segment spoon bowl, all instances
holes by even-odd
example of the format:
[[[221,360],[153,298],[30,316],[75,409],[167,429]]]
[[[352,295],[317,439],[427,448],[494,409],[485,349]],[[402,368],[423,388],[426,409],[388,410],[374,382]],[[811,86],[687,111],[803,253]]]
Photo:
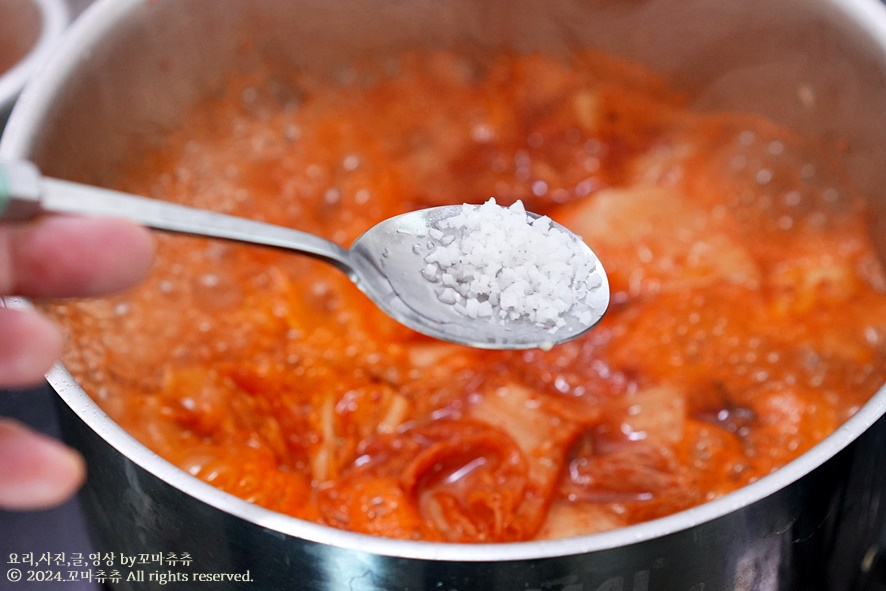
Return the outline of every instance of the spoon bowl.
[[[37,168],[29,162],[0,162],[0,221],[22,221],[46,212],[120,217],[158,230],[230,240],[302,253],[330,263],[342,271],[382,310],[394,319],[420,333],[443,340],[478,348],[497,349],[548,348],[575,338],[588,331],[603,317],[609,303],[609,287],[604,269],[588,246],[563,226],[551,222],[551,228],[567,237],[580,263],[591,270],[587,282],[571,286],[581,292],[557,324],[539,322],[523,317],[473,317],[460,312],[459,307],[440,299],[440,285],[423,277],[422,270],[428,265],[420,247],[433,229],[470,206],[444,206],[414,211],[390,218],[369,229],[348,249],[306,232],[105,189],[42,176]],[[540,216],[528,214],[530,221]],[[502,248],[509,248],[506,240]]]
[[[509,349],[548,348],[575,338],[588,331],[602,319],[609,303],[609,287],[605,271],[589,247],[563,226],[552,222],[554,227],[572,238],[584,257],[594,262],[594,274],[597,279],[586,293],[587,298],[577,303],[562,317],[564,324],[555,327],[526,318],[510,319],[472,317],[458,312],[454,306],[441,300],[439,283],[428,281],[420,275],[426,259],[421,254],[429,229],[463,211],[463,206],[443,206],[406,213],[388,219],[373,227],[354,242],[349,253],[353,268],[357,274],[355,282],[388,315],[419,332],[439,339],[480,348],[495,349]]]

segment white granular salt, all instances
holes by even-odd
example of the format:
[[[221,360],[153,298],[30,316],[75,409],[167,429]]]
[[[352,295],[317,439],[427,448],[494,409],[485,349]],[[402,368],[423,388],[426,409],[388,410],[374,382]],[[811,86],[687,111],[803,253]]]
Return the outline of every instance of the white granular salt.
[[[548,217],[535,218],[527,214],[521,200],[506,208],[498,205],[493,198],[480,206],[464,205],[457,215],[439,221],[428,233],[422,275],[426,280],[439,285],[436,294],[442,302],[453,305],[458,312],[470,318],[483,318],[505,322],[525,320],[554,330],[566,324],[565,315],[573,312],[580,322],[588,322],[592,315],[586,303],[587,294],[602,282],[595,273],[596,260],[575,237],[554,226]]]

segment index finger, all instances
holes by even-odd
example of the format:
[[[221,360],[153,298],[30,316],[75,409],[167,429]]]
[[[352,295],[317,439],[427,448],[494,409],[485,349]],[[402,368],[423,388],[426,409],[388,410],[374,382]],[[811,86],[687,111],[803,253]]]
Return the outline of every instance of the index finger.
[[[149,231],[129,222],[113,219],[80,217],[63,215],[47,215],[30,222],[0,224],[0,293],[30,297],[73,297],[98,295],[124,289],[136,283],[147,273],[153,259],[154,245]]]

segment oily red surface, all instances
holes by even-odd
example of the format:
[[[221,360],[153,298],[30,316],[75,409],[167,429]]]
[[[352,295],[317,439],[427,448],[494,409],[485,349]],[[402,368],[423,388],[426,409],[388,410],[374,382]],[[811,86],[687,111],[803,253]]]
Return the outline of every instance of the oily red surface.
[[[528,209],[549,215],[580,233],[598,254],[610,276],[614,300],[604,321],[585,337],[547,352],[489,352],[436,342],[401,327],[376,310],[341,273],[303,257],[196,238],[158,236],[159,263],[143,287],[118,298],[60,303],[52,309],[69,329],[68,367],[107,412],[147,446],[198,478],[271,509],[345,529],[398,538],[469,542],[510,541],[587,534],[663,516],[723,495],[772,472],[828,435],[886,382],[886,281],[868,237],[861,200],[818,149],[789,131],[750,115],[692,113],[664,80],[637,67],[590,53],[564,62],[541,56],[500,56],[477,60],[439,53],[410,55],[337,72],[328,79],[271,71],[237,79],[190,114],[184,127],[127,169],[117,185],[122,189],[307,230],[348,246],[364,229],[395,213],[442,203],[524,200]]]

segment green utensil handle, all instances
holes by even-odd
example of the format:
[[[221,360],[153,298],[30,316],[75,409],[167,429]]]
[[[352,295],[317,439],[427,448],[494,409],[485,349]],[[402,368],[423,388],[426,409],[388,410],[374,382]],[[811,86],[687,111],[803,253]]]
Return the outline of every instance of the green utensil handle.
[[[36,166],[29,162],[15,161],[0,161],[0,221],[21,221],[30,219],[38,215],[41,211],[41,175]]]

